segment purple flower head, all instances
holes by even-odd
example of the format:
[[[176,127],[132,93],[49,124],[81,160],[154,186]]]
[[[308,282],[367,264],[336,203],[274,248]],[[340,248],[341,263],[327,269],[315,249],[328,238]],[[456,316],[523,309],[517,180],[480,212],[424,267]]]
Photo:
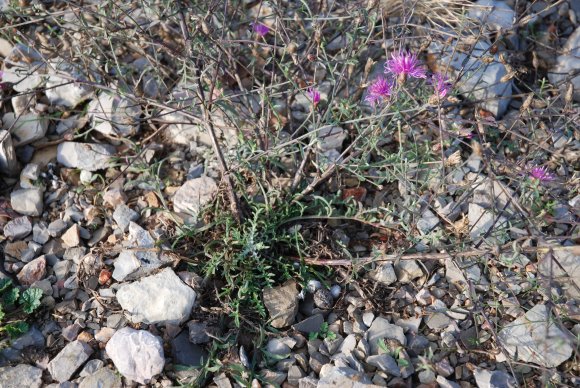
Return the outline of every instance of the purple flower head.
[[[308,96],[311,100],[314,106],[316,106],[320,101],[320,94],[318,90],[313,88],[314,87],[310,87],[307,92]]]
[[[552,181],[555,177],[549,172],[545,166],[543,167],[536,166],[532,168],[531,169],[529,173],[529,174],[532,179],[535,179],[541,182],[545,182]]]
[[[387,99],[391,94],[391,90],[393,86],[385,77],[379,77],[369,86],[365,100],[372,105]]]
[[[450,91],[452,87],[452,85],[449,81],[448,77],[440,73],[434,73],[431,77],[430,82],[434,89],[435,93],[440,99],[444,99]]]
[[[252,23],[253,30],[258,36],[262,37],[268,34],[270,30],[271,29],[267,26],[261,23]]]
[[[421,66],[416,54],[413,54],[406,51],[399,51],[401,52],[391,54],[391,59],[386,62],[385,67],[385,73],[389,72],[398,77],[403,77],[410,76],[414,78],[419,78],[424,79],[427,77],[425,69]]]

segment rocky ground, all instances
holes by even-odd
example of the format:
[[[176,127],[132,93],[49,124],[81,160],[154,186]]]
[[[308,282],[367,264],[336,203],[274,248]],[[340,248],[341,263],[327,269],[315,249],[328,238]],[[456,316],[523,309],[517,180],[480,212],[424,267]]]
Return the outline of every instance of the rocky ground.
[[[580,173],[580,1],[427,0],[423,1],[224,1],[202,2],[90,0],[81,2],[0,0],[0,228],[1,232],[0,387],[120,387],[124,386],[257,387],[534,387],[579,385],[580,291]],[[386,61],[402,48],[414,52],[427,73],[444,73],[450,81],[448,94],[433,94],[433,81],[403,76],[389,80],[392,90],[373,106],[371,85],[384,74]],[[37,288],[40,305],[29,312],[26,303],[9,302],[8,286],[16,297]],[[24,321],[28,326],[17,333],[11,328]]]

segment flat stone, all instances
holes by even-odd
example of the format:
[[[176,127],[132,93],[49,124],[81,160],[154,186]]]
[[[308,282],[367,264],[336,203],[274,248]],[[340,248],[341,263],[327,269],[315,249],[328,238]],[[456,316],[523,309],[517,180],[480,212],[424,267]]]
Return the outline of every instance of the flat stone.
[[[189,335],[187,331],[183,331],[173,339],[171,342],[173,359],[176,364],[194,367],[198,367],[202,366],[204,360],[206,360],[208,356],[205,349],[196,344],[191,343],[189,340]]]
[[[13,84],[12,87],[16,92],[27,92],[39,86],[45,81],[46,65],[46,61],[40,53],[36,49],[20,44],[16,44],[5,59],[4,63],[2,81]]]
[[[92,359],[87,362],[82,369],[79,374],[80,377],[85,377],[89,376],[93,374],[105,366],[104,361],[103,361],[99,359]]]
[[[4,232],[4,236],[12,240],[20,240],[29,235],[32,231],[32,226],[28,217],[18,217],[6,223],[3,230]]]
[[[140,127],[139,123],[139,119],[142,113],[141,105],[137,102],[121,96],[115,95],[106,92],[102,92],[88,105],[88,114],[93,123],[93,128],[104,135],[124,137],[131,136],[137,133]]]
[[[440,375],[438,376],[437,377],[436,382],[438,383],[440,388],[460,388],[460,385],[454,382],[448,380],[444,377]]]
[[[515,13],[513,9],[503,1],[491,0],[478,0],[473,7],[469,7],[469,16],[480,20],[493,30],[508,29],[512,28],[515,15]]]
[[[62,142],[57,149],[57,161],[66,167],[73,168],[77,168],[82,170],[93,171],[104,169],[111,166],[110,158],[115,155],[115,148],[109,145],[69,142]]]
[[[406,345],[406,338],[403,329],[400,327],[389,323],[387,319],[381,317],[377,317],[373,322],[371,326],[366,333],[367,339],[371,349],[371,354],[374,355],[378,354],[379,350],[379,346],[378,343],[380,339],[395,339],[399,341],[402,345]]]
[[[173,258],[164,251],[158,251],[156,247],[156,242],[147,231],[134,222],[130,221],[128,231],[129,231],[127,239],[123,244],[125,248],[116,259],[114,264],[115,268],[112,274],[113,278],[118,281],[138,279],[152,273],[160,267],[173,261]]]
[[[549,316],[547,306],[539,304],[530,309],[524,316],[519,318],[507,325],[499,332],[498,337],[499,341],[505,348],[508,353],[518,361],[531,362],[547,368],[554,368],[558,366],[568,359],[572,354],[573,350],[568,341],[568,336],[555,324],[553,319]]]
[[[556,246],[551,255],[546,255],[542,254],[538,264],[538,272],[543,277],[559,285],[567,296],[573,300],[580,300],[580,258],[578,251],[558,249]]]
[[[327,369],[322,373],[317,388],[334,388],[338,387],[357,388],[374,388],[379,386],[372,384],[368,378],[362,373],[347,367],[335,367],[329,365]]]
[[[59,237],[67,230],[68,226],[68,225],[65,221],[61,219],[59,219],[52,221],[48,226],[48,231],[51,237]]]
[[[470,231],[470,236],[473,241],[488,233],[490,229],[493,231],[488,234],[491,239],[496,234],[492,232],[506,227],[507,221],[505,217],[501,216],[496,220],[498,216],[494,214],[491,210],[487,210],[481,206],[475,203],[470,203],[469,206],[468,215]]]
[[[279,338],[271,338],[266,345],[266,350],[270,355],[275,356],[281,358],[288,358],[291,353],[291,348],[286,342]]]
[[[394,358],[387,354],[382,354],[380,355],[376,355],[367,357],[366,362],[368,364],[376,367],[382,371],[392,376],[398,377],[401,375],[399,366]]]
[[[79,227],[77,224],[73,224],[62,236],[61,238],[65,246],[71,248],[76,247],[80,244],[80,240]]]
[[[435,228],[439,223],[439,219],[434,213],[427,209],[423,213],[421,218],[417,222],[417,228],[419,229],[420,233],[424,235],[428,234],[435,229]]]
[[[573,33],[569,37],[562,50],[563,54],[557,57],[556,64],[553,69],[552,68],[548,74],[550,82],[557,86],[565,80],[566,78],[580,67],[580,27],[577,27]],[[580,101],[580,75],[576,74],[571,80],[574,88],[574,93],[573,97],[576,102]]]
[[[419,332],[419,328],[423,319],[423,317],[419,316],[420,317],[416,317],[405,319],[397,319],[395,320],[395,324],[400,327],[406,332],[418,333]]]
[[[49,67],[48,76],[45,93],[51,104],[56,105],[64,106],[68,108],[72,108],[93,95],[94,89],[85,82],[90,80],[85,73],[85,67],[70,63],[60,58],[50,60],[51,67]],[[71,83],[71,79],[78,81]],[[96,74],[93,74],[94,77],[99,78]]]
[[[401,283],[409,283],[418,278],[423,276],[423,273],[420,267],[415,260],[401,260],[395,264],[395,271],[397,275],[398,279]]]
[[[392,263],[388,262],[379,264],[377,268],[369,273],[370,278],[385,286],[389,286],[397,281],[397,276],[394,268]]]
[[[147,331],[134,329],[126,327],[117,331],[108,342],[105,348],[107,355],[110,357],[118,371],[126,378],[137,382],[141,384],[148,384],[153,377],[162,372],[165,362],[162,340]]]
[[[103,327],[95,333],[95,340],[102,343],[107,343],[114,334],[117,331],[113,328],[107,327]]]
[[[44,205],[43,200],[43,190],[34,188],[36,189],[22,189],[16,190],[11,193],[11,205],[13,209],[17,212],[24,215],[35,216],[40,216],[42,213]]]
[[[497,370],[491,371],[481,368],[476,368],[473,374],[478,388],[516,388],[519,386],[516,381],[512,376],[505,372]]]
[[[282,285],[274,288],[268,287],[263,290],[263,297],[264,303],[271,317],[271,325],[276,328],[280,328],[289,326],[294,323],[295,317],[298,311],[298,290],[295,281],[289,281]]]
[[[41,280],[45,276],[46,272],[46,260],[44,256],[35,259],[25,265],[20,271],[17,275],[18,280],[21,285],[29,286],[36,282]]]
[[[322,314],[316,314],[310,317],[309,317],[294,325],[293,326],[294,329],[302,333],[307,334],[318,332],[324,322],[324,318]]]
[[[135,323],[143,322],[149,324],[159,323],[172,324],[179,324],[188,318],[192,310],[196,297],[196,293],[191,288],[184,284],[171,268],[166,268],[157,274],[143,278],[138,281],[122,286],[118,291],[116,296],[121,306],[127,313],[131,321]]]
[[[343,142],[346,138],[347,134],[345,130],[341,127],[337,126],[326,126],[321,128],[318,128],[317,137],[319,141],[318,146],[319,149],[324,152],[332,150],[341,150]]]
[[[486,110],[490,112],[497,118],[501,117],[506,111],[511,101],[513,81],[499,82],[507,73],[505,66],[499,61],[498,54],[495,54],[493,63],[484,63],[481,58],[488,57],[491,45],[485,38],[479,39],[469,54],[456,50],[452,47],[445,48],[439,43],[432,43],[435,49],[433,52],[442,57],[442,68],[448,67],[455,72],[462,72],[462,76],[457,85],[459,91],[478,101],[482,101],[481,106]]]
[[[3,129],[10,132],[13,141],[14,147],[22,146],[44,138],[48,128],[48,119],[35,113],[30,113],[17,116],[14,113],[10,112],[4,114],[2,118],[3,124],[2,130]]]
[[[79,384],[78,388],[93,388],[97,387],[108,388],[122,388],[122,382],[121,377],[108,367],[104,367],[99,369],[94,373],[84,378]]]
[[[24,387],[31,388],[40,388],[42,385],[42,369],[32,366],[24,364],[20,364],[13,367],[10,366],[0,367],[0,387],[7,388],[20,388]]]
[[[218,190],[218,186],[212,178],[203,175],[202,177],[186,181],[176,192],[173,198],[173,203],[174,211],[178,213],[184,213],[192,218],[192,223],[197,222],[197,217],[204,206],[210,202],[214,197]]]
[[[85,362],[92,355],[93,351],[89,345],[80,341],[73,341],[66,345],[48,364],[47,368],[52,377],[56,380],[62,383],[70,379],[73,375]]]
[[[127,231],[130,222],[139,220],[139,213],[133,210],[123,203],[117,205],[113,214],[113,218],[119,227],[123,232]]]
[[[188,323],[189,337],[189,341],[194,344],[201,344],[206,343],[210,341],[210,337],[208,334],[208,326],[206,322],[196,322],[192,321]]]
[[[11,101],[15,115],[18,116],[25,114],[30,111],[32,107],[34,107],[37,103],[37,99],[35,94],[19,94],[11,98]]]
[[[8,176],[16,176],[19,171],[19,164],[16,155],[13,142],[12,137],[8,131],[0,129],[0,170],[4,174]]]

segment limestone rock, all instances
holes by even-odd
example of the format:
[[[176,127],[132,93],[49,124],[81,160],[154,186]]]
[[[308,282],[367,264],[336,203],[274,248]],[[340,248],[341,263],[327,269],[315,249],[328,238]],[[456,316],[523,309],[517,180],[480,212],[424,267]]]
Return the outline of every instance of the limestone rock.
[[[165,362],[162,340],[147,331],[134,329],[126,327],[117,331],[108,342],[105,348],[107,354],[111,359],[118,370],[125,378],[135,381],[141,384],[148,384],[151,378],[162,372]]]
[[[563,54],[557,57],[557,61],[555,66],[548,74],[551,83],[557,85],[563,82],[576,70],[576,75],[570,79],[574,87],[574,100],[578,102],[580,101],[580,75],[577,71],[580,67],[580,27],[577,27],[576,29],[568,39],[563,48]]]
[[[191,216],[195,221],[203,206],[210,202],[214,197],[218,190],[218,186],[212,178],[205,176],[199,178],[188,180],[178,189],[173,198],[174,211],[178,213],[183,213]]]
[[[4,114],[2,118],[3,125],[2,129],[10,132],[15,147],[22,146],[43,138],[47,132],[48,126],[48,119],[35,113],[30,113],[17,116],[14,113],[10,112]]]
[[[270,324],[276,328],[280,328],[289,326],[294,323],[295,317],[298,311],[298,292],[296,283],[293,281],[287,281],[284,285],[272,288],[265,288],[263,292],[263,297],[264,303],[270,315],[271,320]]]
[[[32,388],[40,388],[42,385],[42,369],[32,366],[24,364],[20,364],[13,367],[10,366],[0,367],[0,387],[7,388],[19,388],[23,387]]]
[[[110,159],[115,153],[115,148],[109,145],[69,142],[63,142],[58,146],[57,153],[57,161],[66,167],[73,168],[78,168],[83,170],[92,171],[108,168],[111,164]]]
[[[76,340],[66,345],[48,364],[47,368],[53,378],[61,383],[70,379],[73,375],[85,362],[93,352],[92,348],[84,342]]]
[[[88,108],[89,116],[93,123],[93,128],[97,131],[106,135],[124,137],[131,136],[137,133],[140,127],[139,123],[139,119],[142,113],[141,107],[139,103],[120,96],[102,92],[97,98],[90,103]]]
[[[121,306],[128,314],[131,321],[137,323],[141,322],[149,324],[159,323],[168,324],[179,324],[188,318],[193,307],[196,297],[196,293],[191,288],[184,284],[178,276],[170,268],[166,268],[157,274],[143,278],[133,283],[122,286],[118,291],[116,295]]]
[[[498,338],[501,343],[512,357],[517,357],[517,361],[531,362],[547,368],[554,368],[558,366],[568,359],[572,355],[573,349],[569,344],[570,338],[558,327],[553,319],[549,316],[547,306],[539,304],[530,309],[524,316],[517,319],[503,328],[499,333]]]

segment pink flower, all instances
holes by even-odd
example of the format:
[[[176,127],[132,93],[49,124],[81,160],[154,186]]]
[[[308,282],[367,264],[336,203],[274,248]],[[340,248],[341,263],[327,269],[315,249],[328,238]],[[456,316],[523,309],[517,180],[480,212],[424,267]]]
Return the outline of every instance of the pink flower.
[[[545,182],[552,181],[555,177],[549,172],[545,166],[543,167],[535,166],[530,170],[529,174],[532,179],[535,179],[541,182]]]
[[[258,36],[262,37],[269,33],[270,29],[269,27],[261,23],[252,23],[253,30]]]
[[[365,100],[372,105],[374,105],[387,99],[391,94],[391,90],[393,86],[388,80],[383,77],[379,77],[369,86]]]
[[[385,67],[385,73],[389,72],[398,77],[403,77],[410,76],[414,78],[419,78],[424,79],[427,77],[425,68],[421,67],[416,54],[412,54],[406,51],[399,51],[401,52],[391,54],[391,59],[386,62]]]
[[[314,106],[318,106],[317,105],[320,101],[320,94],[318,90],[313,88],[314,87],[310,87],[307,92],[308,96],[311,100]]]
[[[440,73],[434,73],[431,77],[430,82],[434,89],[436,95],[441,99],[445,98],[451,89],[452,85],[449,81],[448,77]]]

